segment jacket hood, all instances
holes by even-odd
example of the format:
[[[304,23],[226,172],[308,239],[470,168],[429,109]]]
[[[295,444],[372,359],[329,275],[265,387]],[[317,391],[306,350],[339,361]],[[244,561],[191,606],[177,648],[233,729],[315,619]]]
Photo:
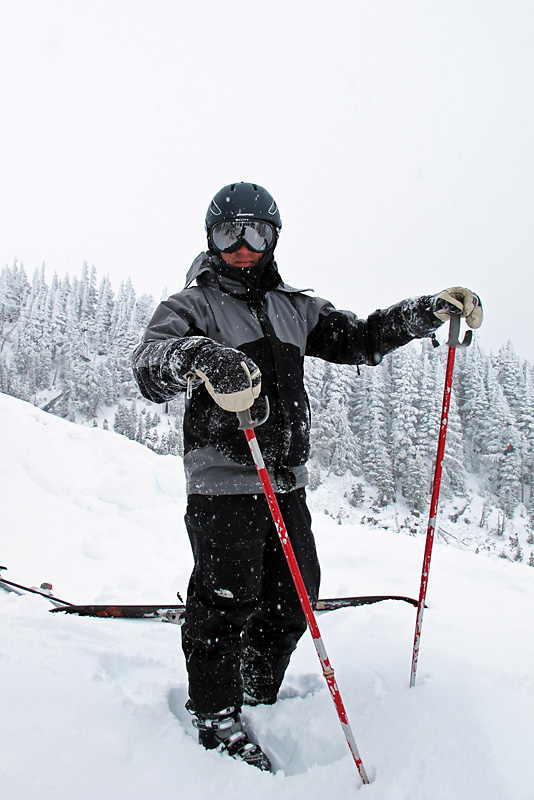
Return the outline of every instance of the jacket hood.
[[[210,254],[206,252],[201,252],[194,260],[186,275],[186,281],[184,287],[184,289],[188,288],[194,281],[198,281],[199,276],[203,274],[208,273],[215,276],[215,271]]]

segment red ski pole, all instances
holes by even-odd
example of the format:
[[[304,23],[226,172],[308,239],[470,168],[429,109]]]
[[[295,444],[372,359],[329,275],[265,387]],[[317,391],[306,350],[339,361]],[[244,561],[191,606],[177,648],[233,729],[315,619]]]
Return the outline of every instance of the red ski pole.
[[[299,598],[321,665],[323,673],[332,697],[349,748],[363,783],[368,785],[369,781],[356,744],[335,678],[333,669],[330,663],[304,583],[281,513],[258,443],[253,429],[265,422],[269,413],[269,408],[267,403],[267,414],[261,421],[253,422],[249,410],[237,413],[240,425],[246,436],[252,455],[271,513]]]
[[[449,338],[447,342],[448,348],[448,356],[439,435],[432,494],[423,563],[415,630],[411,668],[410,687],[414,686],[415,682],[427,588],[437,514],[448,421],[455,353],[456,347],[466,347],[471,343],[472,335],[471,331],[466,332],[463,342],[459,343],[460,317],[456,313],[450,319]]]

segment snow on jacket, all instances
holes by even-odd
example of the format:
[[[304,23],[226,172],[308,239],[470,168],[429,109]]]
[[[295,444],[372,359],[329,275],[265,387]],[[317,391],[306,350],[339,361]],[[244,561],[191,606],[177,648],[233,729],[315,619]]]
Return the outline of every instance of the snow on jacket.
[[[303,378],[305,356],[315,356],[334,363],[378,365],[385,354],[414,339],[431,335],[442,323],[433,315],[433,297],[425,296],[403,301],[385,310],[378,310],[365,319],[359,319],[351,312],[338,310],[328,301],[308,295],[283,283],[278,275],[274,261],[269,264],[270,272],[276,275],[275,286],[263,294],[251,293],[241,282],[231,279],[216,255],[200,253],[188,273],[185,289],[158,305],[142,341],[133,354],[133,370],[142,394],[156,404],[168,401],[187,388],[186,375],[201,365],[213,342],[241,350],[257,364],[262,373],[262,391],[252,410],[253,417],[259,417],[265,409],[264,396],[269,398],[270,417],[255,433],[276,491],[286,491],[306,485],[309,448],[310,411]],[[239,430],[236,416],[219,408],[201,383],[186,401],[184,419],[184,461],[188,494],[243,494],[260,492],[261,488],[245,437]]]

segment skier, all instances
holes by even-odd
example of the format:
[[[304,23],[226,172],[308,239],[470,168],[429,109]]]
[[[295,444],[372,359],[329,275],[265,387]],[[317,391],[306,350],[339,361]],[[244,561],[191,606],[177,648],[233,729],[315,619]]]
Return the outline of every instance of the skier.
[[[181,391],[187,391],[184,421],[184,461],[188,500],[185,520],[194,558],[194,567],[188,589],[182,644],[188,669],[190,711],[201,742],[207,749],[218,748],[264,770],[271,769],[268,758],[243,730],[240,716],[242,705],[274,704],[293,650],[307,626],[245,437],[239,432],[236,412],[251,408],[256,420],[265,414],[267,397],[271,414],[256,433],[312,604],[318,599],[320,572],[305,495],[310,418],[303,380],[304,356],[315,356],[335,363],[378,365],[385,354],[412,340],[430,336],[453,313],[460,313],[473,329],[482,324],[482,308],[478,296],[462,286],[404,301],[362,319],[283,283],[273,256],[282,225],[277,203],[263,187],[243,182],[226,186],[213,197],[205,219],[208,248],[193,261],[184,289],[159,305],[133,358],[134,372],[143,396],[156,403],[168,402]]]

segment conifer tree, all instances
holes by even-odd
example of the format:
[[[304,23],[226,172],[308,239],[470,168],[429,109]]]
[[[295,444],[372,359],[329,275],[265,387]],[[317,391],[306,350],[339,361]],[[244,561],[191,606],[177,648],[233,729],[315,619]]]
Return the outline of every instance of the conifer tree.
[[[397,488],[414,510],[423,510],[427,501],[428,489],[428,471],[423,448],[420,443],[419,428],[419,383],[418,376],[420,361],[413,346],[408,346],[391,354],[389,360],[391,391],[389,396],[391,421],[391,439],[393,471]]]
[[[362,460],[363,472],[367,478],[377,489],[377,505],[385,505],[395,500],[395,488],[389,442],[389,412],[386,400],[387,395],[386,382],[388,376],[383,365],[364,371],[366,395],[364,425],[363,423]]]
[[[314,454],[322,466],[330,473],[341,476],[350,471],[354,474],[359,474],[359,467],[357,459],[357,451],[348,418],[347,399],[351,394],[352,376],[348,369],[332,364],[325,364],[323,371],[323,376],[314,428],[315,433],[314,440],[315,447]]]
[[[457,398],[459,411],[462,422],[462,435],[467,468],[474,472],[479,471],[482,448],[482,431],[484,423],[490,413],[488,396],[484,378],[485,374],[484,356],[475,337],[471,346],[457,350],[454,386],[458,386]]]

